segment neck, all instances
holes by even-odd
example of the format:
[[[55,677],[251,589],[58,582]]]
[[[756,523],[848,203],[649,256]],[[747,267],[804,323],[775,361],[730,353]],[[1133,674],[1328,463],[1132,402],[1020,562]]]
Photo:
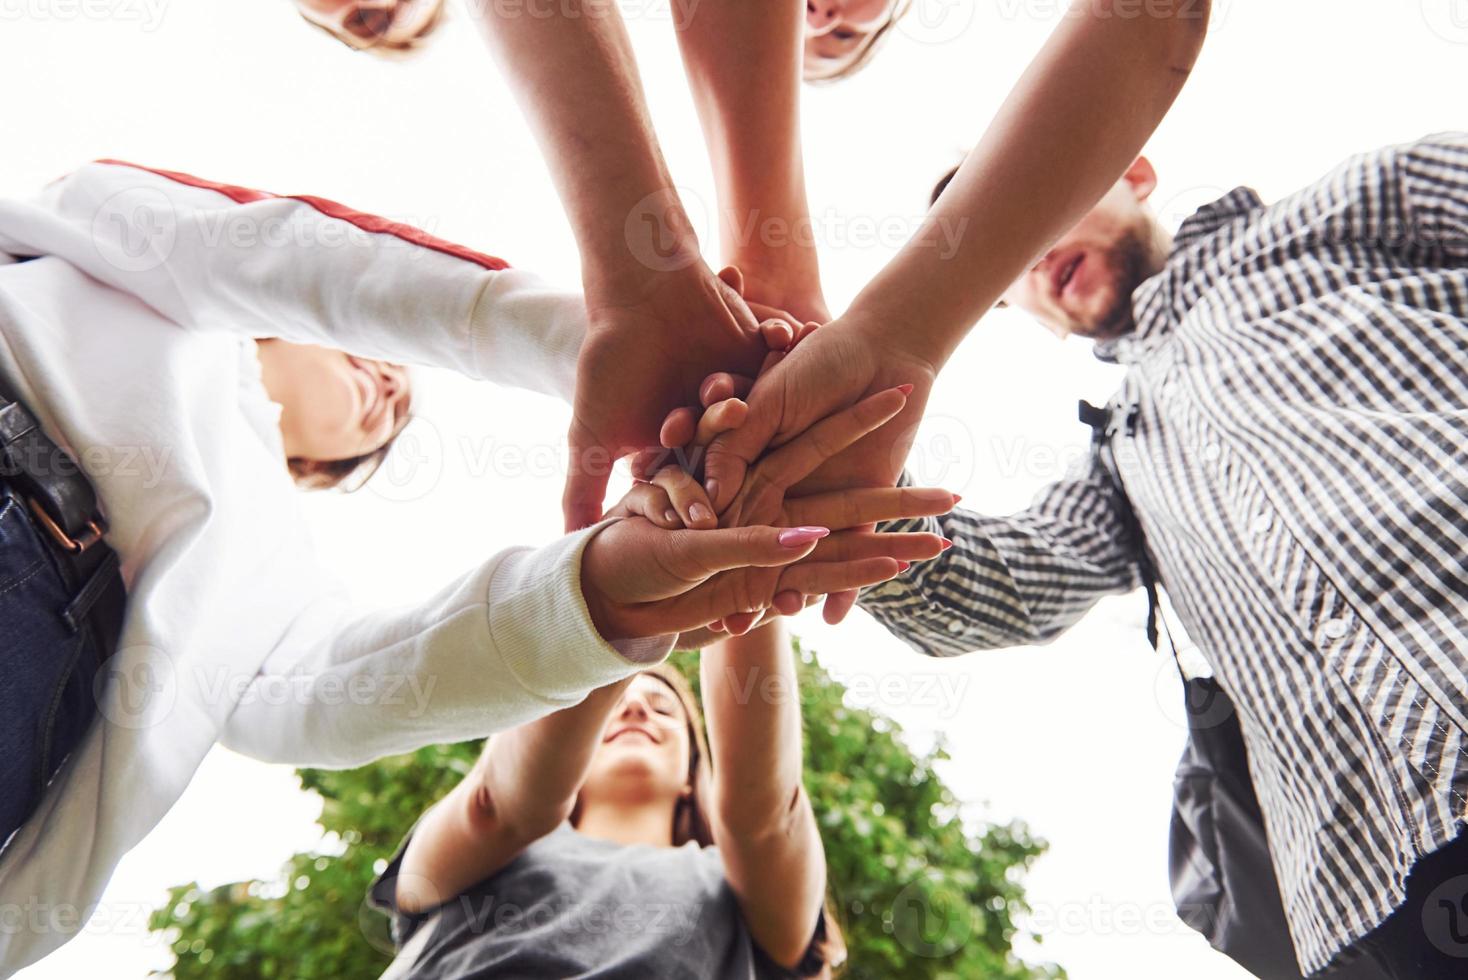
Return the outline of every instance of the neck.
[[[590,804],[584,806],[577,828],[578,832],[590,837],[607,840],[623,845],[644,844],[663,847],[672,847],[672,814],[667,800],[650,800],[646,803]]]
[[[1145,260],[1147,264],[1147,273],[1148,277],[1158,274],[1162,271],[1173,249],[1174,241],[1173,235],[1164,228],[1161,223],[1154,219],[1150,223],[1150,235],[1146,241],[1146,249]]]

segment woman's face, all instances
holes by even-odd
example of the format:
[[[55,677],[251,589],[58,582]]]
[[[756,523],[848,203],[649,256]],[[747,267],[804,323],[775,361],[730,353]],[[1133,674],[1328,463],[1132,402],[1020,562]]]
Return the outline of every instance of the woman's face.
[[[408,411],[411,389],[407,371],[399,365],[349,355],[339,350],[269,339],[260,343],[262,374],[270,398],[282,406],[281,426],[287,457],[324,462],[350,459],[376,451],[391,440]]]
[[[427,34],[436,23],[443,7],[443,0],[295,0],[297,8],[304,17],[355,48],[381,47],[392,48],[406,48]]]
[[[644,802],[650,798],[667,798],[670,802],[693,790],[688,781],[690,750],[687,713],[671,688],[653,675],[640,674],[632,681],[605,727],[582,790],[582,800]]]
[[[879,30],[894,17],[897,0],[806,0],[804,72],[806,78],[824,78],[836,74],[859,57]]]

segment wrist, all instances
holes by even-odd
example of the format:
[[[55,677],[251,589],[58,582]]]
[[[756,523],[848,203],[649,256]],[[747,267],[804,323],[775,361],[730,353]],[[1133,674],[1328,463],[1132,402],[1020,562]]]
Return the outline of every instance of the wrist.
[[[598,543],[602,535],[598,533],[588,541],[582,554],[580,574],[580,592],[593,626],[605,642],[612,643],[630,638],[622,618],[620,605],[608,597],[599,586],[600,551]]]
[[[697,268],[703,262],[698,238],[673,188],[666,188],[651,193],[597,224],[601,230],[596,235],[579,239],[583,272],[582,281],[589,303],[602,298],[609,304],[633,300],[646,293],[650,285],[665,276]]]

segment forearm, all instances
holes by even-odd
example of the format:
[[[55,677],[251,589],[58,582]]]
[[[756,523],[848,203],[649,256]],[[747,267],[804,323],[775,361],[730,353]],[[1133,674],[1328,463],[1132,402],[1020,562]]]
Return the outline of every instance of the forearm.
[[[799,97],[803,5],[785,0],[772,4],[753,4],[729,0],[707,0],[690,9],[686,23],[678,24],[679,43],[710,156],[719,197],[721,252],[725,263],[738,266],[745,275],[750,299],[775,306],[787,301],[822,304],[816,250],[810,226],[800,142]]]
[[[1092,207],[1136,156],[1179,92],[1204,41],[1209,3],[1174,2],[1169,16],[1125,16],[1105,0],[1078,0],[1023,76],[914,237],[854,301],[851,312],[910,351],[940,366],[973,324],[998,300],[1006,288]]]
[[[812,937],[826,889],[825,855],[810,801],[803,788],[800,703],[792,651],[778,623],[727,640],[702,654],[702,687],[713,765],[715,805],[711,823],[724,860],[726,878],[734,891],[752,936],[771,958],[788,968],[800,960]]]
[[[522,11],[497,14],[488,6],[477,15],[485,35],[534,130],[569,217],[581,252],[587,283],[627,266],[630,234],[646,236],[660,258],[680,253],[697,258],[697,241],[678,203],[648,115],[633,53],[616,5],[598,0],[566,0],[549,16],[532,16]],[[638,210],[651,215],[651,224],[636,220]]]
[[[784,629],[776,622],[739,637],[730,637],[704,651],[701,658],[702,690],[715,781],[716,819],[736,831],[764,831],[778,824],[789,808],[795,791],[801,786],[803,773],[801,711],[792,653]]]

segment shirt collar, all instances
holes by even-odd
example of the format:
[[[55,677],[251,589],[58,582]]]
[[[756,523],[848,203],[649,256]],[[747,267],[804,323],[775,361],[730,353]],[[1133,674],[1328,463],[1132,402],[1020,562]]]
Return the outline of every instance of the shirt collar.
[[[1113,363],[1133,363],[1170,331],[1172,326],[1171,305],[1165,299],[1169,291],[1165,288],[1171,279],[1171,269],[1177,259],[1230,223],[1264,208],[1263,199],[1251,188],[1240,186],[1201,208],[1183,222],[1174,237],[1172,249],[1163,271],[1143,282],[1133,293],[1134,330],[1128,335],[1094,344],[1094,353],[1098,359]]]

